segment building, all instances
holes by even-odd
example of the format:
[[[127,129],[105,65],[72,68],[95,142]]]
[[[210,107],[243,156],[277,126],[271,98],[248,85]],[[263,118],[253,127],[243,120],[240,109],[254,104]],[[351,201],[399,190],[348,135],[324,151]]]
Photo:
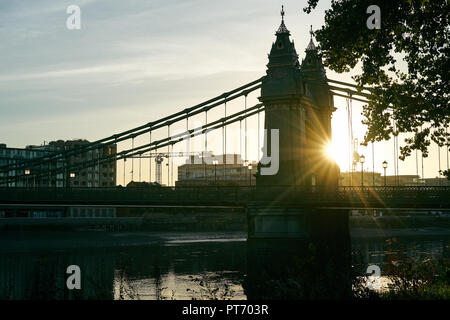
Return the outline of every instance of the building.
[[[42,157],[58,150],[50,145],[37,146],[28,146],[25,148],[8,148],[6,144],[0,144],[0,167],[11,165],[15,163]],[[28,178],[12,181],[2,184],[0,180],[0,186],[19,187],[32,186],[30,185],[41,186],[56,186],[58,187],[63,186],[63,174],[57,174],[37,180],[35,179]],[[57,167],[62,164],[55,161],[41,165],[37,170],[50,171],[51,167]],[[22,170],[14,170],[7,173],[4,172],[0,172],[0,177],[10,176],[17,176],[25,174]]]
[[[24,176],[24,174],[30,176],[8,182],[6,186],[13,187],[100,187],[114,187],[116,184],[116,162],[97,164],[91,167],[70,173],[52,172],[52,169],[62,167],[67,163],[71,165],[82,162],[101,158],[107,155],[111,155],[117,153],[117,145],[103,145],[93,150],[71,156],[66,159],[59,158],[54,160],[41,163],[38,167],[34,167],[26,170],[14,170],[7,173],[0,172],[0,177],[8,175],[11,176]],[[90,143],[86,140],[71,140],[67,141],[60,140],[37,146],[30,145],[25,148],[9,148],[4,144],[0,144],[0,167],[38,158],[48,155],[54,152],[58,152],[84,146]],[[0,181],[0,186],[5,186],[6,182],[2,185]],[[47,174],[41,175],[42,171]]]
[[[249,167],[248,162],[242,160],[240,155],[234,154],[227,154],[225,155],[214,155],[203,157],[197,156],[193,156],[188,159],[185,164],[178,167],[178,181],[176,181],[176,187],[193,186],[255,186],[255,175],[257,172],[257,162],[251,162]]]
[[[116,161],[107,163],[98,163],[94,166],[83,169],[77,172],[74,172],[65,179],[69,181],[69,186],[74,187],[116,187],[116,177],[117,165]],[[77,156],[72,156],[68,159],[69,165],[87,161],[91,161],[96,159],[100,160],[104,157],[118,153],[117,152],[117,147],[116,143],[111,145],[100,145],[100,147],[93,150],[82,153],[77,153]],[[89,141],[80,139],[78,140],[73,140],[65,141],[59,140],[54,142],[50,142],[48,146],[55,147],[59,150],[67,150],[75,148],[80,148],[90,143]]]

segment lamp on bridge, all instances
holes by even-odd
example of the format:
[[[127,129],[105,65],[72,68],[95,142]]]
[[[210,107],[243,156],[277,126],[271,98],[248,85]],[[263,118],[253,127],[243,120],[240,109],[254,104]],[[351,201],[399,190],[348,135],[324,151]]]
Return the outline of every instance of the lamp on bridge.
[[[250,161],[248,165],[249,175],[249,183],[250,187],[252,184],[251,179],[251,175],[252,165]]]
[[[382,164],[384,171],[384,186],[386,186],[386,171],[388,164],[386,160],[385,161],[384,160]]]
[[[30,174],[31,173],[29,169],[26,169],[24,172],[24,173],[27,177],[26,180],[27,188],[28,186],[28,177]]]
[[[361,170],[361,186],[364,186],[363,177],[363,173],[364,169],[363,167],[365,160],[365,156],[363,155],[360,156]]]
[[[214,168],[215,181],[215,185],[216,185],[217,179],[217,174],[216,167],[218,163],[218,162],[217,160],[213,160]]]
[[[70,181],[70,187],[73,187],[73,180],[76,176],[77,175],[73,172],[71,172],[69,173]]]

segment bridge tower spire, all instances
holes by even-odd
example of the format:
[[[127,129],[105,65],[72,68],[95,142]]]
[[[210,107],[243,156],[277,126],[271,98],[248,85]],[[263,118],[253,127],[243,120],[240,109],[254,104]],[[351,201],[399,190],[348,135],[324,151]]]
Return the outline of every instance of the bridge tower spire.
[[[332,98],[327,83],[326,75],[319,55],[312,38],[312,27],[310,43],[306,49],[306,56],[300,65],[294,42],[290,40],[290,33],[285,24],[284,17],[285,13],[283,6],[281,13],[282,19],[280,26],[275,34],[276,38],[271,48],[266,74],[262,82],[260,101],[265,105],[265,128],[267,132],[264,143],[265,156],[274,157],[272,145],[271,130],[279,129],[279,171],[274,175],[264,175],[261,169],[270,165],[260,165],[257,176],[257,186],[275,186],[296,187],[296,189],[315,190],[336,189],[338,180],[339,170],[334,161],[326,157],[325,149],[331,138],[331,114],[334,110]]]

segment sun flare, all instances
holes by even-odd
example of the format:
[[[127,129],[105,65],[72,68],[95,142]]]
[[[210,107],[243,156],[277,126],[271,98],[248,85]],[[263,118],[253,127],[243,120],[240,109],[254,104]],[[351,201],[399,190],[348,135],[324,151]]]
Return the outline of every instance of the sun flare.
[[[348,161],[347,146],[337,143],[334,141],[330,143],[325,147],[325,155],[330,159],[334,160],[336,163],[341,169],[346,168],[346,165]]]

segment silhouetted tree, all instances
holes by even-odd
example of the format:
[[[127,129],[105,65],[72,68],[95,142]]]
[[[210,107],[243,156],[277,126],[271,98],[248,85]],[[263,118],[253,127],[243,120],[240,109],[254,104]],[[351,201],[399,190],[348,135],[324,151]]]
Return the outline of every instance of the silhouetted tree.
[[[449,134],[445,133],[450,121],[449,88],[450,55],[449,38],[450,29],[449,25],[450,5],[449,0],[342,0],[334,0],[330,9],[325,12],[325,25],[315,33],[319,46],[319,51],[327,67],[337,72],[348,72],[360,62],[362,72],[353,78],[360,86],[368,85],[374,88],[370,103],[363,108],[364,123],[368,126],[364,142],[387,140],[392,133],[413,133],[413,137],[405,139],[406,145],[400,148],[402,161],[411,154],[411,150],[421,150],[426,158],[429,145],[432,140],[441,146],[448,145]],[[378,5],[381,10],[381,29],[369,29],[366,24],[370,14],[365,12],[370,5]],[[320,0],[309,0],[305,12],[310,13],[317,5]],[[407,64],[407,71],[399,69],[399,63],[402,59]],[[392,123],[396,122],[396,131]]]

